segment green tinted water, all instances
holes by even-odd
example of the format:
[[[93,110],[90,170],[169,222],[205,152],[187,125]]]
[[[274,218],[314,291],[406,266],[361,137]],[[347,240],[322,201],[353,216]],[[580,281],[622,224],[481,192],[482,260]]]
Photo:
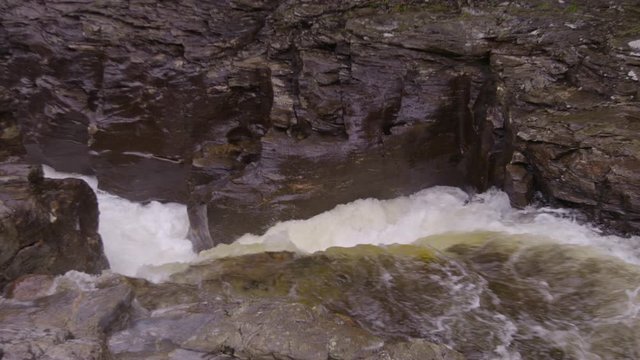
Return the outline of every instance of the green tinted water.
[[[362,245],[350,248],[332,248],[309,255],[281,252],[262,253],[206,261],[172,277],[173,281],[197,283],[212,293],[221,292],[231,296],[282,297],[312,305],[321,304],[385,338],[418,337],[449,345],[471,359],[640,359],[640,268],[585,246],[560,244],[545,239],[489,232],[433,235],[412,244],[382,246]]]

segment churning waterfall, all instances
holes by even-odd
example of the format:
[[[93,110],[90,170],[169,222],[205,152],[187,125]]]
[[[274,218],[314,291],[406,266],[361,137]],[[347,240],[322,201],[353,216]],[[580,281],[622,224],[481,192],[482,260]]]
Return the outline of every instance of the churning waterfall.
[[[147,204],[139,204],[108,193],[97,188],[97,179],[93,177],[58,172],[47,166],[43,166],[45,176],[51,178],[59,178],[74,177],[82,179],[96,192],[99,208],[99,232],[102,238],[105,253],[110,263],[111,270],[124,275],[135,276],[142,265],[159,265],[175,262],[186,262],[194,259],[195,255],[191,248],[191,244],[186,238],[189,225],[186,206],[173,203],[164,204],[157,202],[151,202]]]
[[[361,325],[377,333],[392,337],[413,336],[449,345],[471,359],[565,358],[578,359],[616,359],[634,353],[640,355],[640,237],[624,238],[604,234],[595,227],[578,222],[574,211],[541,207],[512,208],[506,194],[496,189],[474,196],[452,187],[433,187],[408,196],[387,200],[363,199],[341,205],[309,219],[285,221],[277,224],[261,235],[246,234],[230,245],[221,245],[195,255],[187,238],[188,222],[185,205],[152,203],[136,204],[97,189],[95,178],[82,177],[93,187],[99,197],[100,231],[113,272],[160,281],[194,263],[268,251],[289,251],[306,254],[322,251],[333,254],[348,250],[348,254],[363,252],[371,279],[366,280],[367,286],[354,285],[343,290],[348,299],[340,309],[358,319]],[[427,265],[401,261],[392,265],[379,263],[366,255],[372,244],[392,252],[399,243],[413,249],[428,248],[440,259]],[[45,167],[46,177],[71,177]],[[322,287],[318,284],[319,298],[324,299]]]

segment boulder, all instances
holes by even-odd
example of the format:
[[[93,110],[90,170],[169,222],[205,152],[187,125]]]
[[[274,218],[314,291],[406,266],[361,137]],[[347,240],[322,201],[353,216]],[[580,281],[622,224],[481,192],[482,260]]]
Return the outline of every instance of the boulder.
[[[54,360],[102,360],[111,359],[104,343],[105,333],[121,329],[127,324],[130,314],[134,312],[131,305],[132,297],[131,288],[125,284],[114,284],[110,286],[96,287],[91,276],[76,272],[70,272],[64,277],[55,278],[51,277],[45,293],[31,293],[23,289],[30,286],[34,281],[29,277],[12,285],[13,293],[0,304],[0,352],[4,359],[15,360],[23,359]],[[43,280],[36,280],[35,283],[42,285]],[[22,295],[16,298],[17,293]]]
[[[618,105],[573,112],[539,112],[531,114],[523,121],[517,134],[518,145],[529,158],[538,186],[550,196],[564,206],[580,208],[601,222],[621,231],[636,233],[640,230],[640,179],[637,175],[640,171],[640,140],[637,135],[640,130],[640,105]]]
[[[311,304],[277,291],[268,292],[269,284],[243,291],[243,287],[259,281],[251,269],[243,266],[247,261],[257,261],[264,267],[274,266],[283,270],[286,277],[292,281],[307,281],[308,274],[328,264],[325,256],[305,260],[288,253],[273,253],[240,258],[236,265],[232,258],[200,264],[195,270],[164,283],[155,284],[108,273],[99,277],[73,272],[57,277],[30,276],[14,283],[8,297],[0,302],[0,352],[4,359],[172,359],[281,359],[304,360],[333,358],[338,359],[459,360],[463,356],[446,346],[418,338],[397,339],[386,335],[377,335],[345,314],[335,312],[322,304],[322,299]],[[238,280],[230,292],[221,292],[216,281],[201,287],[197,276],[229,276],[228,271],[238,267],[248,269],[248,273],[237,273]],[[374,270],[376,265],[363,259],[352,261],[347,257],[328,255],[335,262],[343,264],[342,270],[359,278],[356,266],[365,264]],[[329,282],[333,277],[346,277],[329,269],[325,279],[328,290],[332,285],[341,286],[339,282]],[[47,292],[33,292],[34,286],[43,286]],[[297,275],[295,267],[306,268],[306,263],[311,267]],[[381,250],[378,255],[381,259],[390,255]],[[418,260],[423,266],[428,257]]]
[[[4,287],[8,282],[26,274],[61,274],[73,269],[93,273],[108,268],[108,262],[104,254],[100,236],[97,231],[98,223],[98,212],[96,196],[92,190],[84,181],[75,179],[54,180],[43,179],[41,167],[17,163],[1,163],[0,168],[0,182],[2,189],[0,195],[0,288]]]

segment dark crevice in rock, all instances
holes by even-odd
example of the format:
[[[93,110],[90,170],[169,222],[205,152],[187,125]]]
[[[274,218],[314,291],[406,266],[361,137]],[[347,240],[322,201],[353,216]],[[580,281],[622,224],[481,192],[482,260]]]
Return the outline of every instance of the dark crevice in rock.
[[[35,242],[33,243],[25,244],[24,246],[20,247],[12,254],[11,253],[11,257],[15,257],[20,256],[21,253],[28,252],[33,249],[42,245],[43,244],[39,242]]]
[[[293,41],[290,45],[291,49],[290,51],[291,57],[290,59],[291,63],[291,88],[294,101],[292,109],[295,121],[287,130],[288,135],[297,139],[301,140],[307,137],[311,134],[312,128],[311,124],[302,117],[299,114],[301,106],[300,93],[300,85],[299,80],[302,69],[302,60],[300,57],[300,53]]]

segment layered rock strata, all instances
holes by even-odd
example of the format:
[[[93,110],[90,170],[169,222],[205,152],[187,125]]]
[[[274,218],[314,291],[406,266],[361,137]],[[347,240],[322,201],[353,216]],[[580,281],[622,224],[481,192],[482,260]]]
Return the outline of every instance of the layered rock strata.
[[[31,276],[15,282],[6,299],[0,299],[0,352],[5,360],[29,359],[56,360],[78,359],[89,360],[118,359],[173,359],[177,360],[200,359],[297,359],[301,360],[348,359],[379,360],[387,359],[410,360],[461,360],[463,356],[447,347],[417,338],[395,339],[377,334],[357,324],[356,320],[346,313],[333,311],[321,304],[305,303],[277,291],[306,278],[298,279],[296,272],[285,269],[293,262],[306,263],[289,253],[258,254],[240,261],[259,262],[286,271],[290,282],[275,286],[267,282],[261,283],[249,266],[240,271],[228,262],[203,264],[198,269],[161,284],[152,284],[140,279],[131,279],[116,275],[104,275],[98,278],[78,273],[70,273],[63,277]],[[229,268],[236,274],[233,286],[229,288],[215,279],[227,277]],[[325,257],[309,260],[325,263]],[[255,288],[247,289],[258,284],[265,291]]]
[[[91,273],[97,273],[108,267],[108,262],[104,254],[100,235],[98,233],[98,206],[95,194],[89,186],[81,180],[73,179],[56,180],[44,179],[41,166],[29,164],[25,159],[26,151],[22,143],[21,125],[14,112],[12,96],[6,88],[0,87],[0,292],[11,281],[28,274],[61,274],[74,269]],[[0,52],[0,60],[5,54],[3,48]]]
[[[176,201],[188,204],[192,226],[191,237],[197,250],[232,240],[246,232],[261,232],[276,221],[311,216],[342,202],[364,197],[390,198],[437,184],[455,185],[481,191],[493,185],[507,189],[516,205],[524,207],[539,190],[549,201],[586,210],[591,217],[624,232],[637,232],[640,207],[638,200],[638,140],[633,136],[640,109],[638,98],[639,50],[631,46],[638,37],[638,2],[593,0],[577,3],[547,1],[471,2],[392,0],[315,1],[289,0],[253,0],[157,2],[153,1],[2,1],[0,34],[7,43],[0,66],[1,86],[17,95],[8,106],[23,127],[23,140],[31,158],[62,170],[97,174],[101,188],[136,201]]]

